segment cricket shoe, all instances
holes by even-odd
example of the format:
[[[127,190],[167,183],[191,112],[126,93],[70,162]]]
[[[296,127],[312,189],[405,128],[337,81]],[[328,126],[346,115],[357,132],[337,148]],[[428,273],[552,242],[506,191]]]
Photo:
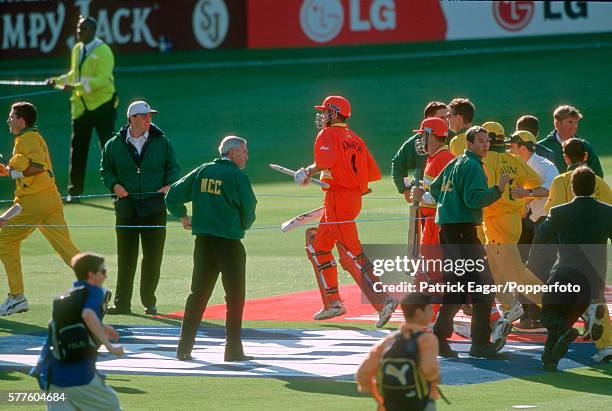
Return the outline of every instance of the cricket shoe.
[[[392,315],[396,309],[398,304],[398,300],[392,298],[387,300],[385,306],[379,312],[379,318],[375,324],[376,328],[380,328],[384,327],[386,323],[390,320]]]
[[[593,341],[599,340],[603,335],[604,326],[603,322],[606,311],[606,307],[605,304],[590,304],[587,310],[588,314],[587,313],[588,322],[586,322],[588,329],[587,333],[588,333]]]
[[[504,347],[508,335],[512,329],[512,323],[520,318],[524,313],[522,305],[517,302],[498,319],[493,327],[492,334],[492,342],[495,348],[499,352]]]
[[[25,312],[29,310],[29,306],[26,297],[22,295],[17,298],[9,294],[8,297],[2,305],[0,305],[0,316],[5,316],[17,313]]]
[[[331,303],[329,308],[322,307],[320,311],[319,311],[314,315],[313,319],[318,321],[332,318],[343,315],[347,312],[342,302],[339,300]]]
[[[600,363],[604,363],[612,361],[612,346],[607,346],[598,351],[598,352],[593,358],[594,361]]]
[[[574,328],[571,328],[563,334],[559,338],[554,346],[552,350],[552,356],[554,360],[558,361],[566,355],[568,351],[570,344],[577,338],[579,334],[578,330]]]
[[[517,302],[516,302],[509,310],[503,313],[503,317],[505,318],[511,323],[519,319],[524,313],[524,311],[521,304]]]
[[[507,340],[507,336],[510,332],[512,328],[512,323],[504,315],[497,320],[492,332],[491,339],[493,344],[495,348],[498,352],[503,348]]]

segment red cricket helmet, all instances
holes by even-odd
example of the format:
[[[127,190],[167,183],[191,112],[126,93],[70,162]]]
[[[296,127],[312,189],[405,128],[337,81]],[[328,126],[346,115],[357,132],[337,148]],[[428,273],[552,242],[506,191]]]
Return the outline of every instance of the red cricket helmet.
[[[412,131],[420,133],[415,142],[415,149],[419,155],[427,155],[427,144],[429,141],[431,134],[439,138],[443,138],[448,137],[448,125],[447,121],[437,117],[428,117],[422,121],[420,129]]]
[[[349,101],[345,98],[341,96],[327,96],[321,105],[315,105],[314,108],[322,111],[329,108],[329,113],[326,115],[325,113],[317,114],[315,118],[315,126],[320,129],[324,127],[328,122],[339,114],[348,119],[351,115],[351,109]]]
[[[421,133],[426,132],[435,135],[439,137],[448,137],[448,125],[447,121],[437,117],[428,117],[421,122],[420,129],[412,131]]]

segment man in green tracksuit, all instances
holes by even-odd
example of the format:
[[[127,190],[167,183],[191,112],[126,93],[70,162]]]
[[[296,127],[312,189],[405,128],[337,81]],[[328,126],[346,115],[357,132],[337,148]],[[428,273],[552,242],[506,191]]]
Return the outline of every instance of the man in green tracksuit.
[[[482,160],[487,154],[489,149],[489,139],[487,130],[479,126],[475,126],[466,131],[466,140],[467,148],[463,154],[452,160],[430,186],[430,192],[438,205],[435,221],[440,227],[440,242],[445,261],[450,260],[454,261],[455,272],[445,272],[446,284],[461,285],[466,289],[445,293],[433,330],[439,341],[440,355],[444,357],[456,357],[457,353],[451,349],[447,340],[453,333],[453,319],[463,303],[472,303],[471,331],[472,345],[469,353],[471,356],[494,359],[503,358],[489,341],[491,332],[489,320],[490,307],[494,300],[494,293],[488,294],[466,291],[470,283],[487,286],[494,284],[486,259],[486,253],[477,236],[477,226],[483,222],[483,208],[493,203],[499,199],[510,179],[508,175],[501,175],[498,185],[489,188]],[[466,272],[458,272],[457,267],[464,267]]]
[[[407,139],[398,150],[392,160],[392,165],[391,172],[394,183],[399,193],[404,195],[408,203],[412,203],[410,196],[410,190],[406,185],[404,179],[408,174],[409,170],[415,170],[415,178],[421,179],[427,157],[427,153],[421,150],[417,151],[416,144],[416,140],[420,133],[416,133]],[[446,120],[449,111],[445,103],[435,101],[431,101],[425,106],[423,118],[436,117]]]
[[[70,92],[72,126],[71,153],[69,171],[68,203],[77,202],[84,189],[84,183],[90,139],[94,127],[97,132],[101,149],[113,135],[117,113],[117,100],[115,90],[113,73],[114,65],[114,56],[109,46],[95,36],[97,24],[93,18],[87,17],[80,17],[77,27],[77,42],[72,49],[70,71],[62,76],[47,79],[47,85]]]
[[[242,171],[248,159],[246,140],[235,136],[228,136],[223,139],[219,147],[220,158],[200,166],[172,185],[166,196],[166,204],[171,214],[181,219],[184,229],[191,229],[192,234],[196,236],[194,250],[194,265],[191,286],[191,292],[186,302],[177,353],[178,360],[190,360],[199,324],[220,272],[227,302],[225,361],[245,361],[253,358],[244,354],[241,338],[242,316],[245,298],[245,283],[246,253],[241,240],[255,220],[256,199],[247,175]],[[188,217],[184,203],[192,202],[193,218]]]
[[[108,310],[107,314],[129,314],[131,310],[131,302],[134,278],[139,256],[139,242],[142,243],[142,254],[140,292],[141,301],[145,308],[145,314],[157,315],[155,291],[158,285],[165,241],[167,216],[164,198],[171,184],[179,179],[180,171],[171,143],[162,130],[151,122],[152,115],[158,113],[143,101],[135,101],[128,108],[127,115],[128,123],[104,146],[100,170],[104,184],[117,196],[115,203],[118,267],[116,293],[113,306]]]

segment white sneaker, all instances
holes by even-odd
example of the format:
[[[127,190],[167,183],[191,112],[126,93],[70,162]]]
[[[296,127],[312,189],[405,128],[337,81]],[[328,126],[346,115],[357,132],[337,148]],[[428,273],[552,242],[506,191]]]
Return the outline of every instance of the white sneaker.
[[[29,310],[29,306],[27,300],[23,294],[20,298],[16,298],[9,294],[8,297],[2,305],[0,305],[0,316],[5,316],[17,313],[25,312]]]
[[[612,346],[607,346],[602,349],[598,351],[598,352],[593,358],[594,361],[600,363],[608,362],[612,361]]]
[[[517,302],[512,306],[510,310],[504,312],[503,317],[505,318],[511,323],[519,319],[524,313],[524,311],[521,304]]]
[[[379,318],[375,324],[376,328],[382,328],[390,320],[392,315],[396,309],[398,304],[398,300],[394,299],[389,299],[379,313]]]
[[[323,320],[329,319],[335,317],[340,316],[346,313],[346,309],[341,301],[337,301],[332,303],[329,308],[322,307],[321,310],[314,315],[313,319],[318,321]]]
[[[588,322],[584,323],[587,327],[588,333],[593,341],[599,340],[603,335],[604,326],[603,321],[606,308],[604,304],[590,304],[586,312],[585,312]]]
[[[491,340],[494,345],[497,352],[499,352],[504,346],[507,340],[507,336],[510,332],[512,328],[512,323],[505,316],[501,316],[496,322],[492,332]]]

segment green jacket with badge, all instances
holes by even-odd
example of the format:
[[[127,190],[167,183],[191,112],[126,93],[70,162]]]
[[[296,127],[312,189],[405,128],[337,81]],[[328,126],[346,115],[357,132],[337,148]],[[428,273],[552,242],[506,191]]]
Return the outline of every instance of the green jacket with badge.
[[[166,204],[170,213],[176,217],[181,218],[188,214],[184,203],[192,202],[192,235],[208,235],[230,239],[242,239],[255,220],[256,198],[247,175],[241,171],[234,162],[226,158],[218,158],[211,162],[206,163],[195,169],[178,181],[173,184],[166,196]]]
[[[135,208],[140,217],[154,214],[165,210],[163,194],[156,191],[177,181],[180,176],[180,171],[173,148],[161,129],[151,123],[148,139],[143,147],[140,156],[134,146],[126,141],[128,125],[124,126],[117,134],[106,143],[102,153],[100,172],[104,183],[112,193],[116,184],[122,185],[130,195],[124,198],[118,198],[115,203],[115,214],[129,218]]]
[[[457,157],[450,162],[432,183],[430,187],[430,192],[438,205],[435,220],[436,224],[451,224],[455,223],[482,224],[483,216],[482,209],[498,200],[501,195],[497,185],[488,188],[487,179],[481,158],[471,151],[465,150],[464,154]]]
[[[391,172],[394,183],[399,193],[401,194],[410,189],[405,186],[404,177],[408,177],[408,170],[415,170],[415,177],[422,178],[423,171],[425,166],[427,155],[422,155],[417,153],[415,145],[416,139],[419,135],[419,132],[410,137],[404,142],[395,155],[392,160],[392,165]]]
[[[546,138],[539,141],[538,144],[545,147],[553,152],[553,158],[551,160],[557,168],[560,174],[561,174],[567,171],[567,166],[563,154],[563,148],[557,139],[557,134],[556,130],[552,130]],[[592,169],[595,174],[602,178],[605,176],[599,159],[593,148],[592,144],[587,141],[576,136],[575,138],[579,138],[583,142],[585,150],[588,154],[587,162],[587,166]]]
[[[57,88],[61,88],[65,85],[70,85],[74,87],[70,98],[72,119],[76,119],[82,116],[86,110],[92,111],[111,100],[115,94],[113,71],[114,67],[114,56],[109,46],[96,37],[91,50],[81,63],[81,55],[84,45],[81,41],[76,43],[71,52],[71,66],[69,72],[61,76],[53,78]]]

